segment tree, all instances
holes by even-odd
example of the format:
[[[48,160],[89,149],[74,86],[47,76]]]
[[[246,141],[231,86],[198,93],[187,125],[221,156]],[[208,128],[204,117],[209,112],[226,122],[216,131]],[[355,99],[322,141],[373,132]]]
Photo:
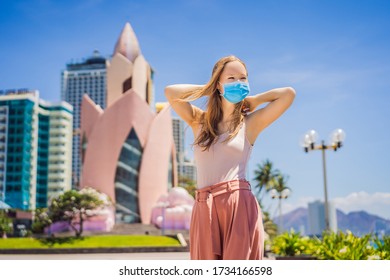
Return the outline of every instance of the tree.
[[[68,223],[71,228],[75,231],[76,237],[80,237],[83,232],[83,224],[85,220],[98,214],[97,210],[98,210],[105,206],[110,206],[111,202],[108,197],[92,188],[83,188],[81,191],[71,190],[65,192],[53,200],[52,201],[49,207],[49,217],[53,222],[64,221]]]
[[[257,164],[257,169],[254,171],[256,184],[254,188],[254,193],[258,201],[260,206],[263,210],[263,222],[264,230],[271,239],[277,234],[277,226],[271,218],[269,212],[264,209],[262,202],[265,193],[270,191],[272,189],[274,181],[279,172],[277,169],[274,169],[273,164],[270,160],[266,159],[262,164]]]
[[[261,164],[257,164],[257,169],[253,172],[255,173],[255,177],[254,179],[257,183],[254,188],[255,188],[255,196],[256,196],[261,207],[262,207],[262,199],[264,195],[264,189],[266,191],[265,192],[269,192],[272,188],[273,183],[279,172],[277,169],[275,170],[271,161],[267,159]]]
[[[261,208],[264,209],[262,202],[265,193],[267,193],[273,190],[279,195],[286,190],[291,190],[287,186],[287,177],[281,174],[281,173],[278,169],[274,169],[273,163],[267,159],[262,164],[258,164],[256,170],[254,171],[255,175],[254,179],[257,183],[255,186],[255,196],[256,196]],[[263,210],[263,223],[265,232],[272,238],[277,234],[277,229],[278,227],[270,217],[269,212]],[[281,200],[279,200],[279,210],[281,207]]]
[[[282,209],[282,199],[287,199],[290,194],[290,190],[291,190],[287,185],[287,181],[288,177],[287,176],[280,173],[274,178],[274,180],[272,185],[271,194],[272,198],[277,198],[279,201],[279,225],[281,233],[283,230]]]
[[[288,176],[284,175],[280,173],[276,175],[272,184],[272,189],[273,189],[279,194],[286,190],[291,190],[287,185]]]
[[[45,228],[51,225],[52,223],[52,221],[49,216],[48,209],[49,208],[37,208],[34,212],[34,217],[32,227],[32,232],[35,233],[43,233]]]
[[[277,231],[278,227],[277,226],[271,218],[269,212],[265,211],[263,211],[263,224],[264,230],[268,235],[270,239],[272,239],[277,235]]]
[[[5,211],[0,210],[0,234],[3,238],[7,238],[7,234],[9,234],[13,232],[13,225],[12,221],[8,216]]]

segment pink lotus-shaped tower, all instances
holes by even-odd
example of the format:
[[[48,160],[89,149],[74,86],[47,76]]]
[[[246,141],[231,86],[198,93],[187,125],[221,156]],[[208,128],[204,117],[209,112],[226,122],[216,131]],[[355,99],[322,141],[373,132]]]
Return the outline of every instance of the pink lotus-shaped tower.
[[[152,69],[141,54],[138,41],[131,27],[127,22],[116,44],[113,56],[107,67],[107,106],[105,110],[96,105],[87,95],[83,96],[81,114],[82,168],[81,187],[90,186],[108,195],[115,204],[116,222],[131,223],[141,222],[148,225],[151,221],[152,209],[162,195],[168,192],[170,188],[176,185],[177,179],[176,157],[172,129],[171,111],[167,106],[158,113],[153,112],[151,108],[153,94]]]

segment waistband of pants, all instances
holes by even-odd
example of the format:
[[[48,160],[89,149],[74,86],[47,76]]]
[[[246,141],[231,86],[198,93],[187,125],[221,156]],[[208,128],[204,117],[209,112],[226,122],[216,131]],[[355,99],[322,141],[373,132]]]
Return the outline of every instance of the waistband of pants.
[[[235,180],[218,183],[213,185],[196,190],[196,201],[200,201],[202,195],[208,194],[207,195],[206,200],[210,196],[215,197],[223,194],[241,189],[244,190],[251,190],[250,182],[244,179],[238,179],[240,180]]]

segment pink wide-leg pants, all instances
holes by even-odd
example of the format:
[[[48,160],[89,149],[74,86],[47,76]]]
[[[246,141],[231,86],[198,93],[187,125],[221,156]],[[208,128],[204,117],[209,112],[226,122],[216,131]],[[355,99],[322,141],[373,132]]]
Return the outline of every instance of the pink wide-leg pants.
[[[263,258],[264,250],[264,230],[262,220],[262,214],[259,205],[251,191],[249,182],[245,180],[235,180],[217,184],[197,190],[196,195],[196,200],[193,209],[190,230],[190,253],[191,259],[196,260],[258,260]]]

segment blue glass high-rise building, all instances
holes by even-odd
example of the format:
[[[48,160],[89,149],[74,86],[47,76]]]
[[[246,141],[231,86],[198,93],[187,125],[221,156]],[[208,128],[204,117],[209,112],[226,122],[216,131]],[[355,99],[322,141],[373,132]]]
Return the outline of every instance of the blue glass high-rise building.
[[[1,96],[0,105],[0,145],[1,149],[0,160],[0,179],[2,183],[0,190],[3,200],[14,208],[23,209],[28,209],[31,204],[35,205],[35,201],[32,201],[31,194],[31,179],[34,175],[32,165],[31,150],[33,149],[34,141],[32,134],[34,124],[33,120],[34,108],[34,103],[31,99],[5,98],[9,96]]]
[[[51,104],[39,99],[39,91],[19,90],[11,90],[7,91],[0,91],[0,199],[15,209],[28,210],[47,206],[48,200],[71,187],[71,148],[72,126],[72,107],[64,102],[57,104]]]

